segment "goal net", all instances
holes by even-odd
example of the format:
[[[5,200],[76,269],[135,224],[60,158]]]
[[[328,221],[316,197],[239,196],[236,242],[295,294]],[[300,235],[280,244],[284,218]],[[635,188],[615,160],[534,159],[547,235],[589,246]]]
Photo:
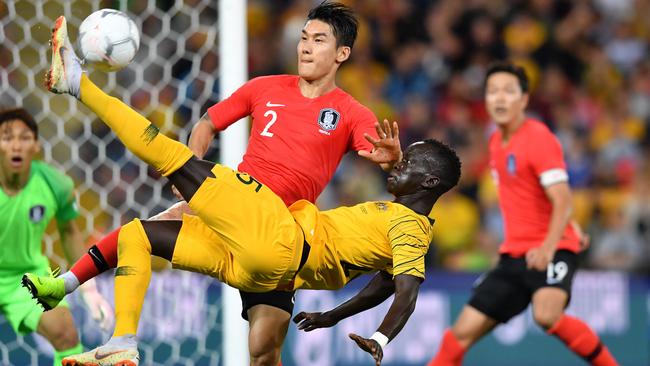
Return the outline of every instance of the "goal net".
[[[148,217],[168,207],[175,201],[167,182],[126,150],[111,132],[88,110],[72,98],[50,94],[42,85],[50,57],[48,42],[54,21],[60,15],[66,15],[72,44],[76,46],[78,26],[87,15],[100,8],[115,8],[129,14],[141,30],[141,44],[135,60],[125,69],[117,73],[90,72],[90,77],[107,92],[123,100],[155,123],[166,135],[186,141],[192,125],[210,105],[218,101],[218,47],[217,43],[218,2],[213,0],[176,0],[102,1],[80,0],[52,1],[10,0],[0,2],[0,108],[24,107],[37,119],[43,151],[42,158],[70,175],[75,181],[82,214],[78,223],[89,236],[88,243],[135,217]],[[143,312],[140,331],[143,364],[190,365],[214,365],[220,363],[221,333],[220,284],[212,279],[189,273],[166,271],[154,274]],[[17,337],[0,314],[0,365],[47,365],[51,348],[37,336]],[[84,344],[88,348],[105,342],[110,335],[102,332],[90,318],[77,297],[72,296],[71,307]],[[43,245],[54,266],[67,267],[53,229]],[[111,300],[113,281],[110,273],[99,277],[100,290]],[[209,158],[216,158],[216,149],[212,149]]]

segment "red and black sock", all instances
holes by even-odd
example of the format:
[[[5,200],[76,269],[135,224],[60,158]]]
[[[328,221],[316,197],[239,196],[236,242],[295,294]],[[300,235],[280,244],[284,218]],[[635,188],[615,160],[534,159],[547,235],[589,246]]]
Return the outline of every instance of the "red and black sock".
[[[548,333],[555,336],[561,340],[568,348],[594,366],[617,366],[618,364],[611,354],[606,346],[602,344],[601,340],[593,330],[584,322],[576,318],[564,314],[549,331],[548,329]]]
[[[90,279],[111,268],[115,268],[117,264],[117,254],[118,238],[121,227],[120,227],[102,238],[98,243],[94,245],[72,266],[70,270],[77,278],[80,284],[82,284]]]
[[[458,341],[449,328],[444,333],[440,348],[436,356],[431,360],[427,366],[461,366],[463,358],[466,351]]]

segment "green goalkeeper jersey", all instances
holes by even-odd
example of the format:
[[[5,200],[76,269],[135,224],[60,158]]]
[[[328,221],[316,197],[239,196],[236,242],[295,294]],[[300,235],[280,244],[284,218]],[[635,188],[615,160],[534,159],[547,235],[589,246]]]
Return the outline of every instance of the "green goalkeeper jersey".
[[[42,251],[42,239],[49,222],[54,217],[59,222],[65,222],[76,218],[79,214],[74,193],[74,185],[71,178],[54,168],[40,161],[33,161],[31,165],[30,174],[27,184],[17,195],[9,196],[0,188],[0,274],[19,273],[48,266],[48,260]]]

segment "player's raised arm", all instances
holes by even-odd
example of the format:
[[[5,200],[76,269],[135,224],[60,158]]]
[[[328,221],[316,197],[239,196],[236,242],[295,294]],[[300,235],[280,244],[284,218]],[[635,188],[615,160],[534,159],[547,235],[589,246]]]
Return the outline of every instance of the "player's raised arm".
[[[388,172],[392,169],[394,165],[402,159],[402,152],[399,137],[399,129],[396,121],[390,122],[385,119],[381,122],[376,122],[375,127],[378,139],[376,139],[367,133],[364,134],[364,137],[373,147],[371,151],[361,150],[358,151],[359,156],[361,156],[380,165],[383,170]]]
[[[217,133],[224,130],[234,123],[245,117],[250,116],[253,111],[252,106],[252,98],[265,86],[260,86],[264,78],[256,78],[247,82],[233,92],[230,96],[208,108],[206,112],[194,125],[188,142],[188,146],[196,156],[202,159],[209,148],[212,141]]]
[[[336,325],[339,321],[374,307],[380,304],[395,292],[395,285],[389,273],[383,271],[376,274],[366,286],[358,293],[350,299],[331,310],[323,312],[312,312],[314,313],[302,312],[298,313],[293,319],[299,329],[308,332],[316,329],[330,327]]]
[[[198,158],[203,159],[216,135],[222,130],[216,126],[208,110],[194,125],[187,144],[190,149]],[[244,113],[249,113],[247,100],[248,94],[243,92],[247,88],[245,84],[229,98],[211,107],[215,110],[227,110],[231,112],[223,119],[220,124],[226,127],[241,118]],[[172,185],[172,190],[175,196],[182,200],[182,197],[176,188]],[[190,213],[185,207],[181,207],[180,213]],[[158,219],[167,219],[167,215],[161,217]]]
[[[405,274],[401,274],[394,277],[395,291],[395,296],[392,304],[382,323],[374,334],[369,338],[364,338],[358,335],[351,333],[350,338],[355,341],[360,348],[372,355],[376,362],[376,365],[380,365],[383,357],[383,347],[399,333],[410,317],[415,308],[420,285],[423,280],[422,278]]]
[[[202,159],[208,150],[218,131],[212,122],[207,112],[194,124],[188,143],[188,146],[196,156]]]

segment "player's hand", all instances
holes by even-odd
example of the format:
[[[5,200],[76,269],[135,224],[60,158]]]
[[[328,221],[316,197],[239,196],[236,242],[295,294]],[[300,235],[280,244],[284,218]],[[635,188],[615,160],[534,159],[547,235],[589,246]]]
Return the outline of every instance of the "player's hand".
[[[356,342],[357,345],[363,350],[371,354],[375,361],[377,366],[381,366],[381,361],[383,357],[383,350],[379,343],[373,339],[367,339],[353,333],[349,333],[349,337]]]
[[[176,197],[181,200],[184,200],[183,196],[181,194],[178,190],[173,184],[171,187],[172,192],[174,195]]]
[[[539,271],[546,271],[549,263],[551,262],[554,256],[554,251],[548,249],[544,246],[539,247],[531,249],[526,253],[526,258],[527,268]]]
[[[94,279],[91,279],[85,283],[80,287],[82,299],[83,299],[92,317],[100,326],[105,331],[111,330],[114,324],[114,313],[113,309],[106,299],[101,295],[97,289]]]
[[[391,124],[388,120],[384,119],[382,123],[378,122],[375,125],[376,131],[379,139],[375,139],[371,136],[367,134],[363,135],[373,146],[373,150],[370,152],[362,150],[358,152],[359,155],[371,161],[382,165],[383,170],[390,170],[392,166],[402,159],[402,152],[399,137],[399,130],[397,122],[395,121]]]
[[[299,330],[303,330],[307,332],[317,329],[331,327],[337,324],[338,321],[334,320],[326,311],[325,313],[317,312],[310,313],[304,312],[300,312],[293,318],[293,322],[296,323]]]

